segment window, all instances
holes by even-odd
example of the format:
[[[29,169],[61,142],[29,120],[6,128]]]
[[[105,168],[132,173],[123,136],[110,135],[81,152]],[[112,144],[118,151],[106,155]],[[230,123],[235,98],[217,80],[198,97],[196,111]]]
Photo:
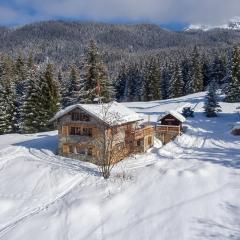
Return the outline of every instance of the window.
[[[81,128],[79,127],[71,127],[71,129],[70,134],[73,135],[81,135]]]
[[[92,137],[92,129],[90,128],[83,128],[83,132],[82,135],[84,136],[88,136]]]
[[[92,137],[92,128],[83,128],[81,132],[81,127],[71,127],[70,130],[70,135],[86,136],[88,136]]]
[[[141,146],[141,140],[137,140],[137,146]]]
[[[77,112],[73,112],[71,115],[72,121],[87,121],[85,122],[89,121],[90,121],[90,120],[89,116],[83,113]]]

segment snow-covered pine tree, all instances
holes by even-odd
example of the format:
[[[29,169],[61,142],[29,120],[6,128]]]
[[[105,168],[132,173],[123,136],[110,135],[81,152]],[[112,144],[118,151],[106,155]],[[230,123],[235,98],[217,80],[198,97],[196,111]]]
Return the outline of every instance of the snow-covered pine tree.
[[[116,98],[120,101],[140,101],[144,98],[142,97],[144,90],[144,86],[143,71],[142,63],[137,63],[133,62],[127,65],[125,64],[124,63],[120,70],[116,80]]]
[[[60,97],[59,102],[60,100],[60,104],[59,108],[60,108],[64,107],[63,103],[63,99],[65,95],[66,97],[67,85],[65,85],[64,79],[62,71],[62,69],[59,69],[57,76],[57,80],[59,87]]]
[[[240,51],[239,47],[235,46],[233,49],[232,57],[230,60],[230,61],[227,78],[228,82],[228,85],[225,92],[226,96],[225,100],[228,102],[239,102],[240,100]]]
[[[24,97],[23,96],[25,91],[26,83],[27,76],[27,71],[25,63],[23,57],[20,55],[19,55],[15,63],[15,75],[16,89],[17,99],[20,105],[23,100]]]
[[[192,74],[192,67],[190,59],[186,58],[182,61],[182,63],[181,64],[183,80],[184,84],[183,90],[183,94],[185,95],[193,93],[193,89]]]
[[[84,98],[83,94],[84,84],[76,67],[72,65],[71,70],[69,76],[69,81],[67,90],[63,99],[64,105],[64,107],[75,104],[80,103],[84,101],[83,98]]]
[[[193,87],[192,92],[199,92],[204,90],[203,85],[203,79],[202,64],[200,55],[196,46],[195,47],[192,54],[192,82],[193,83],[189,84],[189,88],[191,86]]]
[[[145,94],[144,93],[146,102],[147,101],[158,100],[162,99],[161,92],[161,77],[160,66],[156,59],[153,58],[152,57],[147,65],[146,70],[145,82],[144,86]]]
[[[13,63],[9,57],[5,57],[0,63],[0,74],[1,102],[1,108],[0,112],[1,116],[1,123],[0,123],[2,130],[0,130],[3,133],[8,133],[15,132],[18,130],[17,117],[18,113],[17,111],[16,96],[14,78],[13,67]]]
[[[163,99],[167,99],[170,98],[171,90],[171,80],[173,73],[172,65],[171,64],[167,64],[166,67],[165,65],[162,71],[162,77],[161,75],[162,82],[161,80],[162,97]]]
[[[19,113],[17,104],[16,99],[16,95],[15,88],[16,90],[15,83],[13,82],[11,82],[5,86],[5,97],[7,114],[6,117],[8,129],[7,130],[8,133],[14,133],[18,131],[19,129],[19,123],[18,119],[19,117]]]
[[[17,114],[16,118],[17,122],[18,127],[19,126],[18,130],[20,130],[20,126],[22,121],[21,114],[20,112],[23,104],[25,100],[26,94],[26,90],[28,85],[28,81],[29,75],[28,77],[30,65],[32,64],[32,55],[31,55],[26,63],[21,55],[20,54],[15,62],[14,70],[15,72],[15,76],[16,94],[16,98]]]
[[[205,113],[207,117],[216,117],[218,112],[222,111],[221,110],[221,108],[219,104],[218,99],[217,92],[216,94],[217,88],[216,82],[214,79],[210,84],[208,88],[208,90],[205,101],[204,108]]]
[[[40,93],[41,97],[40,102],[40,117],[39,115],[40,120],[39,124],[40,130],[41,131],[49,130],[49,121],[54,115],[58,110],[60,105],[59,100],[60,98],[58,82],[54,79],[52,64],[47,64],[46,70],[42,73],[40,75]]]
[[[93,103],[96,98],[100,97],[103,102],[108,102],[112,100],[114,94],[114,90],[112,84],[112,83],[109,78],[107,69],[106,67],[101,59],[97,46],[95,41],[91,40],[88,46],[85,56],[85,58],[83,70],[84,92],[83,93],[85,97],[83,102],[92,103]],[[98,94],[96,90],[96,88],[100,88],[100,96],[98,96]]]
[[[227,68],[226,64],[226,60],[224,56],[220,56],[216,55],[214,58],[211,68],[210,73],[209,79],[211,80],[215,80],[217,84],[221,85],[222,83],[223,85],[223,80],[226,75],[227,71],[226,73]]]
[[[176,62],[173,75],[171,81],[171,95],[170,93],[171,98],[175,98],[183,96],[183,92],[184,84],[182,75],[182,71],[180,65],[177,63]]]
[[[128,91],[129,90],[128,85],[128,75],[127,70],[128,72],[127,65],[125,64],[123,64],[120,69],[118,75],[116,79],[115,85],[116,93],[116,99],[119,101],[127,101]]]
[[[21,126],[20,128],[21,132],[28,133],[35,133],[39,131],[40,130],[41,114],[42,109],[41,104],[41,97],[40,93],[38,73],[37,74],[36,68],[32,67],[29,69],[28,78],[28,84],[27,88],[24,102],[21,108],[21,115],[22,121]]]
[[[3,86],[1,83],[0,86],[0,134],[6,133],[10,133],[15,132],[18,130],[17,117],[16,119],[17,114],[17,110],[14,92],[14,88],[10,86]]]
[[[6,133],[8,128],[7,123],[7,105],[5,99],[5,90],[0,81],[0,134],[2,134]]]

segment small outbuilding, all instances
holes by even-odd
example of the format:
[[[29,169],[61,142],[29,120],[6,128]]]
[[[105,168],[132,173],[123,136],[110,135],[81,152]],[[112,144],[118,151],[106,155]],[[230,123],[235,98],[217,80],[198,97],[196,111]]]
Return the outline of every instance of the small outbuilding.
[[[186,118],[181,114],[175,111],[171,111],[173,110],[166,112],[165,114],[159,117],[158,122],[161,123],[156,126],[156,131],[155,135],[164,143],[162,144],[166,144],[173,140],[179,135],[181,135],[181,134],[183,130],[183,124],[186,120]]]
[[[175,126],[179,126],[181,129],[182,131],[182,125],[186,120],[186,118],[181,114],[175,111],[172,110],[167,112],[162,116],[160,116],[159,121],[161,124],[162,125]]]

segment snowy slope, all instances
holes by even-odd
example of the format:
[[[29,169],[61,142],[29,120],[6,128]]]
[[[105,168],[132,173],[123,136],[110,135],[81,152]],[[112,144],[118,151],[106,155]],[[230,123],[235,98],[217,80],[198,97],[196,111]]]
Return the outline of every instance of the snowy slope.
[[[231,19],[227,22],[227,23],[219,25],[211,25],[195,24],[191,24],[187,29],[186,27],[185,31],[197,30],[208,31],[214,29],[221,29],[236,30],[240,30],[240,17],[235,17]]]
[[[223,239],[240,239],[240,138],[230,134],[231,129],[238,116],[234,112],[237,104],[221,103],[223,110],[218,119],[206,119],[202,113],[204,92],[177,99],[142,103],[125,103],[128,107],[144,115],[147,121],[149,113],[152,120],[156,120],[158,116],[169,110],[179,110],[184,106],[190,105],[195,106],[196,117],[186,121],[188,128],[186,133],[173,142],[161,148],[154,148],[146,154],[135,156],[119,163],[110,179],[105,182],[99,175],[97,169],[94,165],[60,157],[54,154],[57,142],[56,132],[31,135],[8,135],[0,136],[0,240],[11,240],[53,240],[69,239],[73,240],[86,239],[116,240],[128,239],[133,240],[144,239],[168,240]]]

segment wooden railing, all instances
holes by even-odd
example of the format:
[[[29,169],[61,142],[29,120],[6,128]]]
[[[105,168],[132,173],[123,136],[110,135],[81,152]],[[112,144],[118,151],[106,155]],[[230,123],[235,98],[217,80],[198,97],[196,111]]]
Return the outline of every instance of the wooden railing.
[[[155,132],[156,131],[158,133],[168,133],[166,132],[172,133],[176,133],[180,134],[181,132],[181,128],[180,126],[164,125],[159,125],[161,126],[156,126]]]
[[[152,135],[154,131],[154,128],[151,126],[145,126],[147,127],[131,130],[127,130],[126,133],[126,137],[127,139],[136,140],[141,139],[148,135]]]

